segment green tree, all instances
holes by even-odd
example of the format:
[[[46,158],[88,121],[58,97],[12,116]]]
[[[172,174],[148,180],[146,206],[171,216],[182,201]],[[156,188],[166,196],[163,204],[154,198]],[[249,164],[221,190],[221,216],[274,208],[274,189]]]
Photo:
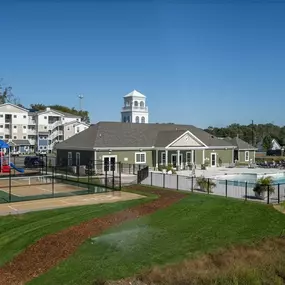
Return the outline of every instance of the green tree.
[[[264,150],[268,151],[269,150],[272,148],[272,137],[269,135],[267,135],[263,138],[262,145],[263,146]]]

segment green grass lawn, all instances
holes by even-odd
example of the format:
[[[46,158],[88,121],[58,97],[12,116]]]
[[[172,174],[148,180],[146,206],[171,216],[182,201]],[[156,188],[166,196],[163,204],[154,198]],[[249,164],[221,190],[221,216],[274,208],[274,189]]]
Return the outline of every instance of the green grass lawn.
[[[33,212],[25,214],[0,217],[0,266],[10,260],[16,255],[28,246],[47,234],[54,233],[70,226],[78,224],[84,221],[128,208],[150,200],[155,197],[151,194],[149,197],[137,200],[133,200],[115,203],[100,204],[83,206],[58,209],[45,211]]]
[[[130,276],[154,265],[161,265],[178,262],[186,258],[193,258],[202,254],[233,244],[242,243],[249,244],[264,237],[279,235],[285,227],[285,216],[271,207],[257,203],[245,202],[221,197],[196,194],[192,194],[170,207],[134,221],[129,222],[108,231],[96,238],[88,240],[77,250],[73,256],[45,274],[28,283],[33,285],[56,284],[91,284],[97,280],[103,280],[118,279]]]

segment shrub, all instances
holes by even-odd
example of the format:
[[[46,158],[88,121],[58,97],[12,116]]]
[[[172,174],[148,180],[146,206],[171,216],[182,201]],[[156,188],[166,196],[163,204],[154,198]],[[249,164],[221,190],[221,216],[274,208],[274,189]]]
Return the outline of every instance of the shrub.
[[[197,185],[199,186],[201,190],[206,191],[212,192],[212,190],[216,185],[216,183],[211,179],[206,178],[203,176],[199,176],[201,177],[197,177],[196,180]]]
[[[275,191],[275,189],[273,185],[273,181],[271,177],[269,176],[267,177],[262,177],[258,179],[256,184],[253,190],[257,195],[264,198],[264,194],[267,193],[268,190],[270,195],[271,194]]]

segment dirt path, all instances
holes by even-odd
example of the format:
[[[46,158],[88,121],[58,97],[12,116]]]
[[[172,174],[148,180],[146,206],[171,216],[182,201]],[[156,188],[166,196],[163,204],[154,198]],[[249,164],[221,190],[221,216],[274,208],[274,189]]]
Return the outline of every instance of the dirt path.
[[[37,242],[28,247],[28,248],[17,256],[9,263],[0,268],[0,284],[2,285],[23,284],[42,274],[58,264],[61,261],[67,258],[87,239],[100,234],[105,230],[115,225],[138,218],[145,215],[153,213],[158,210],[166,207],[182,199],[185,195],[181,193],[167,190],[155,190],[142,186],[133,186],[132,188],[137,190],[151,192],[160,196],[157,200],[102,217],[94,219],[66,229],[55,234],[45,236]]]

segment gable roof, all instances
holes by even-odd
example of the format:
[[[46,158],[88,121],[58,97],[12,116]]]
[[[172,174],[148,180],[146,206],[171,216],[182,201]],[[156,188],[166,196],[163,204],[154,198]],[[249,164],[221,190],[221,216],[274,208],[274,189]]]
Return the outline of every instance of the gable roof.
[[[7,103],[3,103],[5,104],[0,104],[0,108],[2,106],[12,106],[23,111],[28,112],[29,112],[29,110],[20,106],[16,105],[17,104]]]
[[[226,138],[225,140],[230,142],[230,143],[234,145],[240,150],[254,150],[258,149],[248,143],[244,141],[238,137],[234,137],[236,138]]]
[[[53,109],[49,108],[51,109],[47,109],[34,112],[36,114],[43,114],[49,112],[53,112],[66,117],[75,118],[79,118],[81,117],[73,114],[67,113]]]
[[[180,136],[187,131],[191,133],[209,147],[216,147],[235,148],[232,144],[226,141],[221,140],[202,130],[191,125],[159,124],[140,124],[132,123],[110,122],[99,122],[99,123],[92,125],[87,129],[56,145],[57,149],[88,149],[92,150],[95,148],[140,148],[165,147]]]

